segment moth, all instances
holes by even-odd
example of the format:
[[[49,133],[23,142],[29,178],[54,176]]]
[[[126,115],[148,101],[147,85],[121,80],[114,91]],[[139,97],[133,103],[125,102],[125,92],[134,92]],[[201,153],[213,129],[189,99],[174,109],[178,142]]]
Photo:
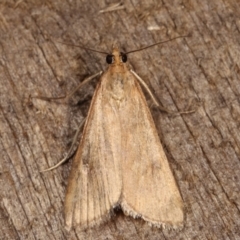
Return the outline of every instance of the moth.
[[[73,227],[88,228],[108,220],[116,207],[121,207],[124,213],[135,218],[141,218],[152,225],[159,227],[177,228],[182,226],[184,219],[183,202],[162,146],[152,117],[140,84],[146,89],[156,104],[157,103],[150,90],[142,79],[128,66],[127,55],[119,51],[119,47],[114,46],[112,52],[105,57],[109,67],[105,72],[101,72],[86,80],[88,81],[100,74],[100,79],[93,96],[77,152],[73,161],[68,183],[64,207],[66,229],[70,230]]]

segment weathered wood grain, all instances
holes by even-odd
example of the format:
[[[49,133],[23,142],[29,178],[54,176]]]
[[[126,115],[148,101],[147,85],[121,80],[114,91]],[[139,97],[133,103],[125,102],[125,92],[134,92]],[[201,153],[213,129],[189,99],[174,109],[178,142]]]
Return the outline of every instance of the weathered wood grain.
[[[0,239],[218,239],[240,239],[240,129],[240,83],[239,79],[240,45],[240,2],[235,0],[189,1],[123,1],[125,9],[106,13],[99,14],[99,10],[104,9],[109,5],[109,1],[47,1],[0,1],[0,149],[1,153],[0,166]],[[58,43],[60,41],[83,44],[89,47],[110,52],[112,43],[116,41],[127,51],[184,34],[191,34],[188,38],[178,40],[130,55],[128,58],[134,69],[148,84],[161,104],[166,108],[173,111],[181,111],[189,107],[197,107],[196,113],[174,117],[153,108],[152,112],[163,144],[184,201],[186,215],[185,228],[178,232],[152,228],[142,221],[126,217],[120,212],[104,225],[82,232],[77,231],[65,232],[63,224],[63,202],[71,161],[55,170],[45,173],[38,172],[57,163],[67,151],[78,125],[86,114],[96,81],[83,88],[67,103],[59,102],[50,102],[34,99],[31,105],[28,101],[28,95],[60,96],[70,91],[85,77],[106,68],[105,56]],[[146,95],[152,105],[151,99]]]

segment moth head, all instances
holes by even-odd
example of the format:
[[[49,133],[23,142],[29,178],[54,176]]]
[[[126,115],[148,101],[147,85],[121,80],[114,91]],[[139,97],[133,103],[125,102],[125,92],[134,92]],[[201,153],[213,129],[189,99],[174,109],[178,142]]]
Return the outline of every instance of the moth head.
[[[114,46],[113,49],[112,54],[107,54],[106,58],[106,62],[109,64],[113,64],[126,63],[127,61],[127,54],[124,53],[119,51],[119,48],[116,46]]]

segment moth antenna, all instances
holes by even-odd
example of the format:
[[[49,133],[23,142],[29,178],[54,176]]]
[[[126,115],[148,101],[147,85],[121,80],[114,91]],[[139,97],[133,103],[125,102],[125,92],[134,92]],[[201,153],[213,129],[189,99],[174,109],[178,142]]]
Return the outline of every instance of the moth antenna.
[[[142,48],[129,51],[124,54],[129,54],[135,52],[141,51],[154,46],[169,42],[175,40],[179,38],[184,38],[190,36],[188,35],[182,35],[184,36],[179,36],[174,38],[163,41],[160,41],[156,43],[152,44]],[[95,52],[107,55],[110,53],[102,51],[101,51],[86,47],[82,45],[79,45],[73,44],[57,41],[56,42],[67,45],[81,48],[87,50],[94,52]]]
[[[141,51],[154,46],[157,45],[158,45],[168,42],[172,41],[176,39],[181,38],[188,37],[188,35],[182,35],[184,36],[179,36],[168,40],[162,41],[160,41],[156,43],[152,44],[142,48],[133,50],[131,51],[126,52],[125,54],[129,54],[135,52]]]
[[[86,47],[82,45],[77,45],[63,42],[57,41],[56,42],[67,45],[81,48],[87,50],[94,52],[100,53],[103,54],[108,55],[109,53],[103,51],[99,51],[91,48]]]

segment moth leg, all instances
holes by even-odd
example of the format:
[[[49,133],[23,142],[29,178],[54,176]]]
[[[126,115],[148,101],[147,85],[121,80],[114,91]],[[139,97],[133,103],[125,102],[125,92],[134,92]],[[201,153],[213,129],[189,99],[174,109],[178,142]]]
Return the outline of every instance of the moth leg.
[[[82,121],[81,122],[77,131],[76,132],[74,137],[70,148],[69,151],[68,151],[66,156],[55,165],[51,167],[41,171],[39,172],[44,172],[52,170],[56,168],[62,164],[66,161],[71,157],[71,153],[73,149],[75,144],[77,141],[78,136],[85,122],[86,118]],[[75,155],[75,152],[74,153]]]
[[[65,95],[57,97],[52,97],[36,96],[29,96],[32,98],[36,98],[49,101],[54,100],[63,99],[67,99],[71,97],[74,93],[84,85],[96,77],[102,74],[102,71],[101,71],[97,73],[93,75],[92,75],[85,79],[71,92]]]
[[[187,114],[195,112],[195,109],[193,110],[177,112],[178,113],[170,111],[167,109],[161,106],[160,105],[149,88],[145,82],[136,72],[131,69],[131,73],[135,76],[140,83],[145,89],[148,93],[152,99],[154,103],[160,110],[169,114],[177,115],[180,114]]]

